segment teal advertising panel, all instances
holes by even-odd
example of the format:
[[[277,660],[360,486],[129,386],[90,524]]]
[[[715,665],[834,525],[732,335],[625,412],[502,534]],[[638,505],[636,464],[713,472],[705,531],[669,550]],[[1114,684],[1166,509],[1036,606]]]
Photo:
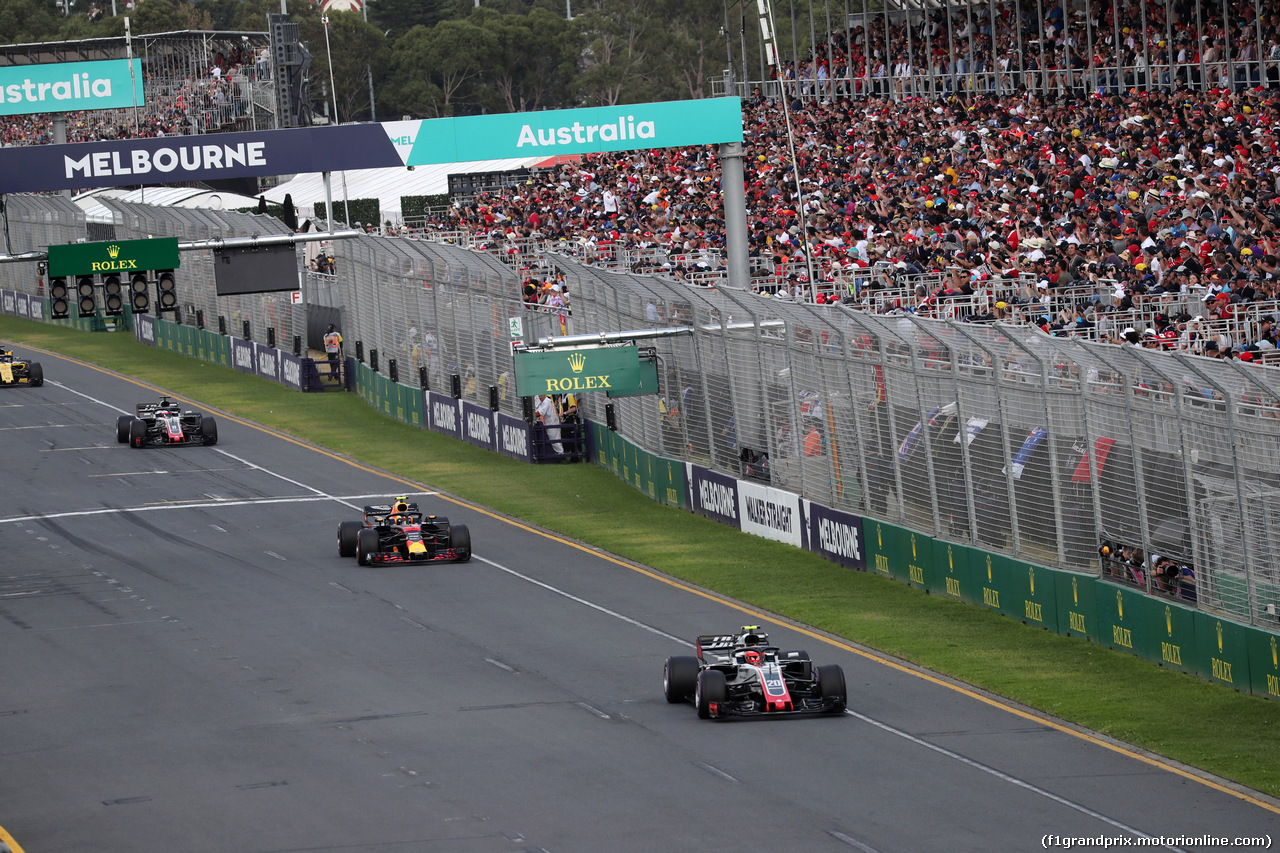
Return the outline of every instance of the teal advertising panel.
[[[422,120],[418,127],[405,165],[416,166],[478,160],[541,157],[736,142],[743,141],[741,103],[737,97],[718,98],[509,114],[498,114]]]
[[[145,104],[141,59],[132,59],[132,67],[129,60],[110,60],[9,66],[0,68],[0,115],[19,115],[122,108]]]

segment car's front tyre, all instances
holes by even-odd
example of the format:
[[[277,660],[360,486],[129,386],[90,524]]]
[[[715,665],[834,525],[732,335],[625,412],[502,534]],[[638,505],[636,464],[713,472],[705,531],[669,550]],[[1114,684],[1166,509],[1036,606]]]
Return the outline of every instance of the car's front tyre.
[[[147,433],[147,426],[145,421],[140,418],[133,418],[130,423],[128,436],[130,446],[135,449],[144,447]]]
[[[40,363],[30,363],[28,367],[28,382],[29,386],[36,387],[43,385],[43,371]]]
[[[357,550],[357,538],[360,530],[364,529],[364,525],[358,521],[342,521],[338,529],[338,551],[340,557],[347,558],[356,556]]]
[[[459,563],[469,561],[471,557],[471,540],[468,526],[461,524],[450,526],[450,547],[456,552]]]
[[[817,667],[818,687],[821,698],[827,706],[826,712],[834,714],[843,713],[847,705],[847,690],[843,670],[839,665],[833,664]]]
[[[727,683],[724,673],[718,670],[709,669],[701,671],[696,679],[695,701],[698,717],[702,719],[708,719],[712,717],[712,705],[720,706],[726,703],[728,696]]]
[[[371,564],[374,558],[380,551],[380,539],[377,530],[365,528],[359,531],[356,538],[356,557],[358,565],[367,566]]]
[[[125,414],[118,417],[116,422],[117,438],[118,443],[129,443],[130,439],[130,427],[135,416]]]
[[[216,445],[218,440],[218,433],[216,421],[212,416],[204,415],[200,418],[201,433],[203,440],[203,444],[206,446]]]
[[[698,674],[700,666],[697,658],[690,656],[672,656],[667,658],[664,664],[663,679],[664,694],[667,701],[673,704],[689,701],[697,689]]]

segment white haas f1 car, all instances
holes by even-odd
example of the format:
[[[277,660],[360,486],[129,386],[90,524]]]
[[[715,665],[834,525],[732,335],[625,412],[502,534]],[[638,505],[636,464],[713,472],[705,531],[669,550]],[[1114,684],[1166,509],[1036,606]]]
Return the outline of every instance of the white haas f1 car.
[[[127,443],[135,449],[149,446],[212,445],[217,443],[218,437],[216,421],[213,417],[196,411],[182,411],[179,405],[163,397],[158,403],[137,404],[135,416],[121,415],[117,420],[117,439],[119,443]]]
[[[846,709],[847,695],[843,671],[839,665],[813,666],[806,651],[783,651],[769,644],[768,635],[754,626],[744,626],[739,634],[698,636],[696,656],[674,656],[667,658],[664,668],[664,690],[667,701],[673,704],[692,701],[702,719],[741,716],[808,714],[840,714]]]

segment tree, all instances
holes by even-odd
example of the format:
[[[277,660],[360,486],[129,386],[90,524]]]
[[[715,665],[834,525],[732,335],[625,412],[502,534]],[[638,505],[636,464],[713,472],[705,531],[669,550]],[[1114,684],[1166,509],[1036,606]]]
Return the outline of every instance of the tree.
[[[385,32],[393,39],[400,37],[410,29],[418,25],[432,27],[446,18],[452,16],[441,0],[378,0],[367,4],[369,21],[381,31]]]
[[[478,94],[470,91],[478,81],[482,72],[490,65],[499,43],[492,33],[467,20],[442,22],[434,27],[416,26],[397,41],[392,53],[393,82],[388,85],[390,99],[398,111],[418,117],[437,117],[456,114],[465,103],[466,96]]]
[[[190,30],[204,30],[212,27],[208,17],[195,6],[184,2],[179,4],[173,0],[142,0],[135,6],[130,27],[135,35]]]
[[[370,107],[368,74],[371,70],[385,66],[389,50],[386,39],[382,31],[364,21],[359,13],[351,12],[336,12],[328,15],[329,25],[328,44],[332,54],[333,84],[335,91],[329,98],[330,103],[336,101],[337,121],[349,121],[359,115],[367,114]],[[313,92],[326,92],[329,85],[329,58],[325,51],[325,36],[323,23],[314,20],[300,23],[300,30],[315,58],[311,70]]]
[[[646,0],[590,0],[583,14],[574,20],[581,28],[586,42],[583,71],[576,83],[577,92],[589,105],[612,105],[620,103],[653,100],[651,80],[660,77],[663,70],[654,67],[656,41],[665,37],[665,32],[651,15]]]
[[[486,77],[492,84],[507,112],[520,112],[549,107],[567,107],[572,105],[568,94],[576,69],[576,61],[581,52],[581,41],[577,28],[568,21],[543,9],[534,9],[526,15],[498,14],[486,9],[478,9],[472,20],[494,35],[498,45],[492,66]]]

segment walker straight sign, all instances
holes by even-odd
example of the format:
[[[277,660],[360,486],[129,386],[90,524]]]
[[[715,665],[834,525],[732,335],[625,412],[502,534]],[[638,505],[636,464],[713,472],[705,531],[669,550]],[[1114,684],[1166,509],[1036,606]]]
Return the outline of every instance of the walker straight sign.
[[[640,366],[637,347],[633,345],[626,346],[567,349],[538,352],[517,352],[514,358],[517,394],[523,396],[594,392],[608,392],[617,388],[636,386],[640,380]]]

